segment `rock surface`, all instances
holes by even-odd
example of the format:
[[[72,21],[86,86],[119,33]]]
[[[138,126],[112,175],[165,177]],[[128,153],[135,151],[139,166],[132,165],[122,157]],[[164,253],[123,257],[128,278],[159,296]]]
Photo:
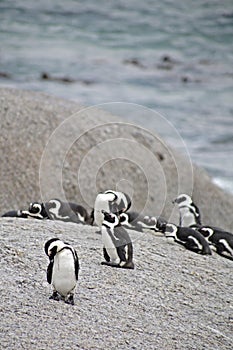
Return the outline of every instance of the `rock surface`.
[[[193,199],[200,208],[204,224],[210,224],[233,231],[233,220],[232,215],[233,197],[213,184],[210,178],[203,170],[193,166],[187,156],[181,156],[167,145],[158,135],[153,135],[149,131],[131,123],[124,122],[117,116],[96,107],[90,108],[84,108],[75,103],[39,93],[7,89],[0,89],[0,207],[0,214],[12,209],[27,209],[30,202],[57,198],[76,202],[91,210],[97,193],[110,188],[128,192],[132,196],[133,204],[133,209],[147,214],[160,215],[175,222],[178,220],[178,214],[171,201],[180,193],[193,194]],[[114,110],[119,111],[121,115],[131,113],[128,105],[116,104]],[[142,119],[147,117],[149,112],[142,109],[138,111]]]
[[[0,218],[1,238],[0,250],[1,258],[1,347],[5,349],[121,349],[162,349],[171,350],[206,349],[232,350],[233,317],[232,300],[232,262],[217,255],[203,256],[192,253],[177,245],[170,245],[163,236],[130,232],[134,244],[135,270],[114,269],[100,264],[102,257],[101,238],[94,227],[62,222]],[[192,166],[188,158],[181,156],[169,147],[157,136],[135,125],[122,123],[121,119],[97,108],[85,109],[74,103],[37,93],[16,90],[0,89],[0,213],[13,209],[24,209],[32,201],[46,200],[55,197],[77,202],[90,210],[99,191],[109,188],[127,191],[132,196],[134,209],[155,215],[162,215],[175,221],[179,218],[170,201],[178,194],[184,192],[191,194],[202,213],[203,222],[233,231],[232,209],[233,198],[213,184],[208,175],[202,170]],[[46,270],[48,262],[43,250],[44,241],[53,237],[58,237],[72,243],[77,250],[81,265],[80,278],[75,296],[75,306],[49,300],[51,288],[46,281]]]
[[[1,258],[1,284],[1,349],[8,349],[79,349],[86,350],[95,349],[147,349],[185,350],[197,349],[214,350],[212,349],[231,350],[233,341],[232,270],[233,262],[214,254],[210,256],[201,256],[186,250],[178,245],[169,244],[165,237],[158,237],[150,233],[142,234],[130,231],[134,246],[134,254],[135,270],[116,269],[100,265],[103,258],[101,239],[95,227],[63,222],[0,218],[1,236],[0,250]],[[44,242],[53,237],[58,237],[71,243],[77,250],[81,264],[80,276],[75,295],[75,305],[71,306],[64,303],[50,300],[51,288],[46,281],[46,271],[48,260],[43,250]]]

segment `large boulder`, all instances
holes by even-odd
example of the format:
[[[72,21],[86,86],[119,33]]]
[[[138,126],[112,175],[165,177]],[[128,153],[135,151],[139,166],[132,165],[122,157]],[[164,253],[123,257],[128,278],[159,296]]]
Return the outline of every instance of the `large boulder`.
[[[233,231],[233,221],[232,217],[233,197],[216,186],[204,170],[192,165],[187,154],[180,154],[165,143],[158,134],[154,134],[143,128],[131,123],[126,123],[122,117],[130,111],[129,105],[119,104],[97,107],[85,108],[73,102],[45,95],[40,93],[6,89],[0,89],[0,146],[1,150],[0,159],[1,164],[0,185],[0,213],[13,209],[26,209],[30,201],[44,201],[54,197],[80,203],[91,211],[97,193],[110,188],[125,191],[132,197],[133,209],[145,213],[155,215],[161,215],[170,220],[177,222],[178,218],[177,210],[171,202],[179,193],[187,193],[192,195],[195,202],[201,210],[203,222],[224,228]],[[136,112],[144,118],[149,114],[153,112],[138,106]]]
[[[56,221],[47,221],[0,218],[1,230],[0,242],[1,262],[0,270],[1,276],[1,339],[2,349],[30,349],[34,350],[51,348],[56,349],[122,349],[126,350],[139,349],[153,349],[174,350],[201,349],[210,350],[215,349],[228,350],[232,349],[232,326],[233,318],[231,305],[232,299],[232,262],[216,254],[205,256],[191,252],[176,244],[169,244],[165,237],[156,237],[152,233],[144,234],[133,231],[129,232],[133,241],[135,270],[131,270],[111,268],[100,264],[103,259],[101,237],[96,233],[96,227]],[[75,306],[51,300],[52,286],[46,282],[46,269],[49,261],[43,250],[44,242],[53,237],[57,237],[71,244],[76,248],[80,261],[80,272],[74,299]]]

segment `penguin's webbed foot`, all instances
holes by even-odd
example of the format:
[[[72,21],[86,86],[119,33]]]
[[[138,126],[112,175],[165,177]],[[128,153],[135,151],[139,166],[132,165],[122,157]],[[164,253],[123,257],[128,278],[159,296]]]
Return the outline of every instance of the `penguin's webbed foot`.
[[[124,268],[129,269],[134,269],[134,263],[131,261],[126,263],[122,266],[120,267]]]
[[[101,265],[105,265],[117,268],[121,268],[134,269],[134,265],[133,262],[129,262],[122,265],[118,263],[116,263],[110,262],[105,261],[101,262]]]
[[[59,296],[58,292],[54,291],[53,294],[48,298],[51,300],[60,301],[61,299],[60,294]]]
[[[65,303],[67,304],[74,305],[74,298],[73,294],[71,294],[65,299]]]
[[[102,260],[101,265],[105,265],[113,267],[120,267],[119,264],[108,261],[103,261]]]

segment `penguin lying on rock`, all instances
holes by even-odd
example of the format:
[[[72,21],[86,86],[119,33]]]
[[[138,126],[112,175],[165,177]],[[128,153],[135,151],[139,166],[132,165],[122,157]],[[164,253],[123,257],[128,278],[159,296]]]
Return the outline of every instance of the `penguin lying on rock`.
[[[201,224],[201,217],[199,208],[194,204],[190,196],[186,194],[181,194],[172,202],[178,204],[178,206],[180,217],[179,222],[179,226],[184,227],[199,227]]]
[[[219,228],[217,228],[210,226],[203,226],[197,229],[206,239],[209,243],[215,247],[217,253],[222,256],[231,260],[233,260],[233,234],[229,232],[223,230]]]
[[[125,228],[121,226],[119,218],[116,214],[107,212],[103,210],[102,213],[104,218],[102,223],[101,230],[102,239],[103,245],[103,252],[105,260],[100,264],[107,265],[113,267],[123,268],[134,269],[133,256],[133,246],[129,235]]]
[[[79,268],[79,262],[76,250],[69,244],[65,243],[61,240],[57,238],[52,238],[45,243],[44,248],[46,254],[49,258],[50,262],[47,269],[47,282],[53,286],[53,293],[50,299],[57,300],[64,299],[66,303],[74,305],[74,293],[76,285],[78,278]]]
[[[86,209],[82,206],[78,204],[70,202],[64,202],[58,199],[52,199],[47,202],[44,205],[50,219],[55,220],[60,220],[70,222],[81,223],[85,223],[88,221],[89,217]]]
[[[43,203],[36,202],[30,203],[28,210],[19,211],[21,216],[17,215],[17,217],[31,218],[43,220],[44,219],[59,220],[68,222],[83,223],[87,223],[89,219],[89,216],[86,209],[82,206],[75,203],[69,202],[63,202],[58,199],[52,199],[47,202]]]
[[[108,190],[103,193],[99,193],[96,198],[94,206],[94,210],[93,214],[94,218],[94,222],[92,222],[101,228],[104,218],[103,211],[110,213],[110,212],[118,215],[122,213],[127,211],[130,207],[131,205],[131,201],[129,197],[126,193],[110,190]]]
[[[164,233],[166,238],[173,238],[175,242],[176,242],[182,245],[186,248],[194,252],[205,255],[211,255],[212,253],[209,245],[207,241],[200,232],[188,227],[182,227],[174,225],[175,224],[162,224],[160,228],[161,232],[163,232]]]
[[[143,216],[136,212],[128,212],[124,213],[120,213],[120,224],[128,229],[131,229],[142,232],[148,230],[153,230],[157,232],[160,232],[159,227],[163,224],[167,223],[168,222],[164,219],[160,217],[157,218],[153,216],[147,216],[149,215]]]

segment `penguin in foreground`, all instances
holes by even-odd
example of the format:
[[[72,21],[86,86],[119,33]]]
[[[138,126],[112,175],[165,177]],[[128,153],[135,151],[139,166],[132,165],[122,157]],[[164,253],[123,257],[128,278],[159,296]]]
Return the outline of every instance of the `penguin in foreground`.
[[[102,211],[110,212],[115,214],[119,214],[125,212],[129,209],[131,205],[131,201],[129,197],[126,193],[110,190],[108,190],[103,193],[99,193],[96,198],[94,206],[94,223],[98,225],[101,228],[102,223],[104,219],[104,216]]]
[[[49,258],[50,262],[47,268],[47,282],[53,286],[53,293],[50,299],[57,300],[64,299],[65,303],[69,304],[74,305],[74,293],[76,285],[78,279],[79,269],[80,268],[78,256],[76,251],[70,244],[66,243],[61,240],[57,238],[52,238],[45,243],[44,248],[46,254]]]
[[[128,212],[124,213],[120,213],[120,221],[121,225],[129,229],[131,229],[142,232],[148,230],[152,230],[158,232],[160,231],[159,228],[161,225],[166,223],[168,222],[164,219],[160,217],[157,218],[153,216],[147,216],[149,215],[143,216],[136,212]]]
[[[127,231],[121,226],[119,218],[116,214],[107,212],[103,210],[102,212],[104,217],[101,228],[102,239],[103,245],[103,252],[105,260],[100,264],[114,267],[123,268],[134,269],[133,256],[133,246],[129,235]]]
[[[188,227],[183,227],[177,226],[174,224],[165,224],[161,226],[161,230],[165,235],[166,238],[173,238],[175,242],[176,242],[182,245],[186,248],[194,252],[205,255],[211,255],[212,253],[209,245],[207,241],[200,232]]]
[[[233,234],[229,232],[222,230],[222,229],[209,226],[203,226],[199,228],[198,229],[198,230],[206,239],[209,243],[215,247],[217,253],[222,256],[231,260],[233,260]],[[226,253],[227,255],[224,254]]]
[[[201,217],[199,209],[193,202],[190,196],[186,194],[181,194],[172,202],[178,204],[179,212],[180,215],[179,226],[186,227],[199,227],[201,224]]]

